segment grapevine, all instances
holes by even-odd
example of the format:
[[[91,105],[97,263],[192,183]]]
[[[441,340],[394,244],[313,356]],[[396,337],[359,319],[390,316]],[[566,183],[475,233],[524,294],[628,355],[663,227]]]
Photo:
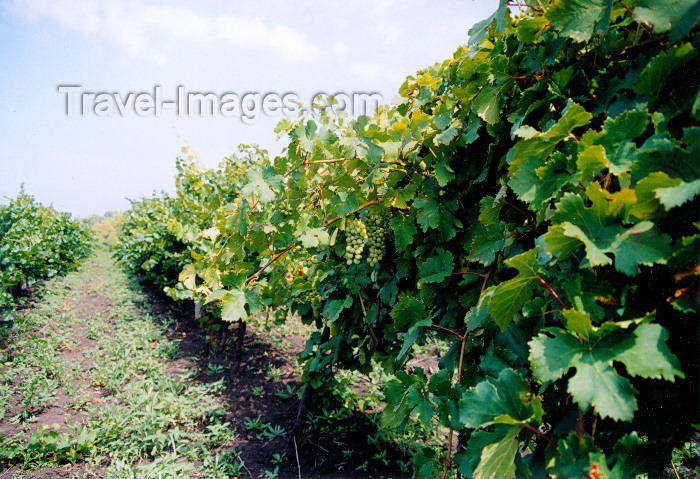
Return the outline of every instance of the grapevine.
[[[91,253],[95,240],[93,233],[85,224],[71,218],[69,214],[57,212],[51,207],[45,207],[22,189],[18,196],[10,201],[8,205],[0,207],[0,320],[7,320],[11,318],[15,307],[20,300],[20,294],[22,289],[54,276],[63,275],[79,266],[81,260]]]
[[[442,449],[414,446],[414,474],[422,478],[444,477],[457,470],[466,477],[633,477],[641,472],[656,477],[698,422],[697,313],[700,177],[696,159],[700,144],[700,105],[697,72],[700,67],[699,12],[694,2],[667,3],[658,0],[575,2],[555,0],[512,17],[504,0],[495,14],[471,29],[469,44],[458,48],[453,57],[405,79],[397,105],[380,107],[375,115],[348,121],[321,114],[281,121],[276,130],[290,139],[283,153],[271,161],[262,150],[245,146],[237,159],[214,171],[183,170],[177,198],[164,200],[126,235],[125,256],[146,271],[167,273],[169,291],[176,297],[197,299],[219,309],[223,321],[242,322],[268,305],[289,306],[305,323],[318,325],[301,356],[307,399],[330,385],[337,367],[367,372],[378,362],[395,377],[386,384],[383,425],[401,430],[411,423],[441,424],[462,446],[455,452],[451,441]],[[435,332],[452,342],[435,375],[406,367],[415,347]]]

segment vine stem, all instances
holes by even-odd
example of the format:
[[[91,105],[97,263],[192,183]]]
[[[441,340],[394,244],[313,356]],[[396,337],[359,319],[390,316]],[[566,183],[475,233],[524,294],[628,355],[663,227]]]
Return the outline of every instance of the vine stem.
[[[550,439],[544,434],[536,428],[529,424],[527,423],[523,425],[528,429],[530,430],[547,441],[550,445],[555,446],[554,442]]]
[[[563,302],[559,296],[544,279],[539,276],[535,276],[538,280],[553,296],[562,306],[565,310],[567,307],[565,303]]]
[[[577,436],[579,441],[582,442],[584,439],[584,423],[583,412],[579,406],[578,410],[577,429]]]
[[[455,336],[462,341],[463,337],[463,336],[457,333],[457,332],[441,326],[433,324],[429,326],[434,329],[443,331],[451,334]]]
[[[461,336],[455,332],[445,328],[437,327],[437,328],[445,330],[461,338],[460,356],[459,361],[457,377],[457,384],[460,384],[463,370],[464,352],[468,335],[466,333]],[[454,430],[452,426],[450,426],[449,431],[447,456],[446,458],[445,465],[441,479],[445,479],[449,470],[451,460],[453,433],[454,435]],[[497,263],[495,261],[485,276],[480,293],[480,299],[485,290],[491,275]]]
[[[673,461],[671,461],[671,464],[672,466],[677,479],[680,479],[680,477],[677,470],[675,465]]]
[[[255,273],[249,277],[246,281],[246,286],[250,284],[250,283],[259,279],[260,274],[266,270],[272,263],[278,259],[295,246],[296,244],[292,243],[278,253],[274,254],[270,260],[261,268]]]

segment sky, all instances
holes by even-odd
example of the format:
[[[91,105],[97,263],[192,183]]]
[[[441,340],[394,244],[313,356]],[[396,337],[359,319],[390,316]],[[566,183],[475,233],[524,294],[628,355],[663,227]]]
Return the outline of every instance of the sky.
[[[297,100],[307,106],[316,93],[373,94],[390,104],[407,75],[446,59],[467,40],[469,27],[495,12],[499,0],[471,0],[431,2],[408,0],[336,0],[260,1],[210,0],[196,1],[96,0],[0,0],[0,205],[17,196],[21,186],[43,204],[82,217],[129,208],[129,200],[174,190],[175,160],[185,145],[197,153],[198,160],[210,169],[237,150],[237,145],[255,143],[277,156],[287,143],[285,137],[277,141],[274,126],[287,114],[296,117],[293,107]],[[193,100],[186,112],[189,94],[210,94],[215,110],[200,111]]]

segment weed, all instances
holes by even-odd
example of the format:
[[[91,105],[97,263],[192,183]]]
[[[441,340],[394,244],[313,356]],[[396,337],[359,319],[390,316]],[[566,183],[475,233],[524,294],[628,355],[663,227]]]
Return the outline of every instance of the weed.
[[[298,396],[299,392],[298,388],[291,384],[286,384],[285,389],[283,390],[277,390],[274,394],[278,397],[284,400],[287,400]]]
[[[275,479],[279,477],[279,466],[275,466],[274,470],[266,470],[264,474],[264,478],[267,479]]]
[[[224,365],[219,365],[209,362],[207,368],[207,373],[210,374],[218,374],[223,373],[225,369]]]
[[[280,368],[272,366],[268,369],[266,376],[267,381],[272,382],[276,382],[282,376],[282,372]]]
[[[263,397],[263,388],[261,387],[252,387],[251,390],[251,394],[255,397]]]

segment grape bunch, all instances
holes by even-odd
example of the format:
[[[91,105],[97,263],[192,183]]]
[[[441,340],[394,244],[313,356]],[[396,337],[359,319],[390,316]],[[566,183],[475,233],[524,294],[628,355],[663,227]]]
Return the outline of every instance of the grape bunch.
[[[385,239],[387,231],[388,219],[385,211],[380,211],[372,209],[367,211],[364,217],[364,221],[368,232],[368,237],[369,251],[367,261],[370,267],[373,267],[383,258],[385,250]]]
[[[364,243],[367,238],[367,229],[364,223],[358,219],[353,219],[348,223],[346,231],[347,241],[345,257],[348,266],[353,264],[357,265],[360,264],[362,253],[364,249]]]
[[[278,210],[279,211],[286,216],[289,216],[293,214],[294,210],[294,209],[289,200],[283,202],[279,205]]]

